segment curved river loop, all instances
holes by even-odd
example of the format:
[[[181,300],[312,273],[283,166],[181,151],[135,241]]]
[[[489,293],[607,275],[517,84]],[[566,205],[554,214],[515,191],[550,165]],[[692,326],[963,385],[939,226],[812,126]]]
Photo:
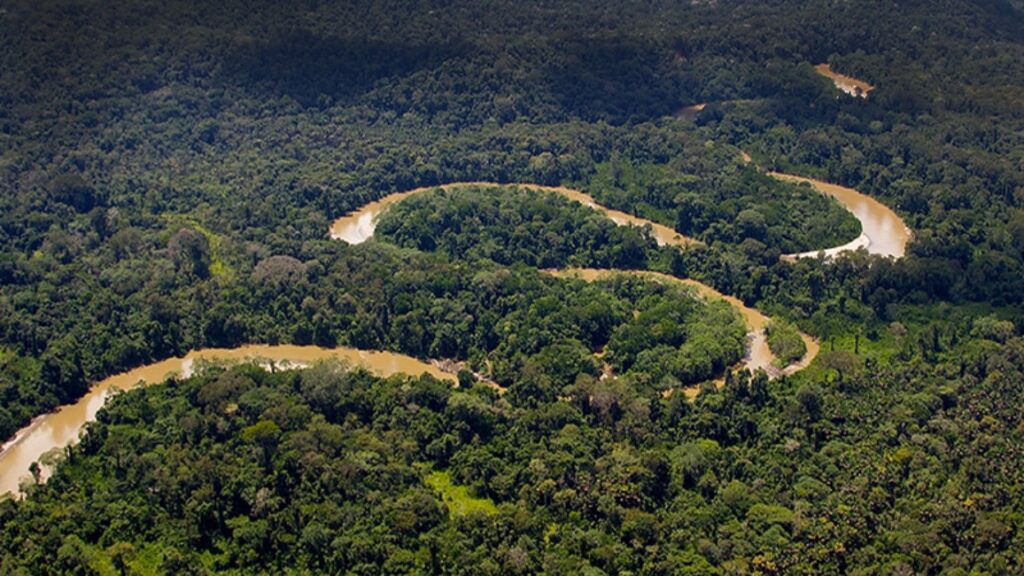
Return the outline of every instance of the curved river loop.
[[[340,360],[349,365],[361,366],[382,377],[398,374],[419,375],[424,373],[457,384],[456,372],[463,367],[461,363],[445,360],[425,361],[393,352],[361,350],[343,347],[328,349],[311,346],[253,344],[231,349],[205,349],[131,370],[98,382],[78,401],[36,418],[0,448],[0,495],[18,493],[20,483],[32,480],[28,469],[33,462],[40,462],[40,479],[44,480],[49,472],[48,462],[77,440],[86,423],[95,419],[96,414],[115,390],[126,390],[140,385],[158,383],[172,376],[189,377],[202,362],[255,362],[270,370],[302,368],[324,360]],[[331,237],[354,245],[373,237],[378,217],[387,207],[416,194],[439,188],[479,187],[527,188],[557,194],[601,212],[619,225],[647,227],[659,245],[684,248],[701,242],[680,234],[669,227],[602,206],[586,193],[569,188],[522,184],[514,185],[483,182],[462,182],[442,186],[426,187],[389,195],[336,220],[329,229]],[[800,176],[770,172],[770,176],[790,182],[806,183],[837,200],[861,222],[863,233],[850,243],[818,251],[782,256],[784,260],[821,256],[830,257],[843,251],[864,248],[870,253],[893,257],[902,257],[912,233],[894,212],[879,202],[852,189]],[[697,297],[726,300],[740,313],[748,328],[748,352],[739,366],[752,370],[763,369],[772,378],[797,372],[810,364],[819,352],[818,343],[808,335],[800,334],[808,349],[803,359],[780,369],[767,344],[764,329],[771,320],[759,311],[702,283],[650,271],[567,269],[547,272],[559,277],[574,277],[586,281],[597,281],[619,274],[639,275],[659,281],[689,286]],[[699,385],[682,389],[689,397],[697,396]],[[478,374],[482,383],[500,388],[493,382]],[[867,95],[869,88],[861,88],[860,95]],[[745,161],[750,161],[749,155],[741,152]]]
[[[648,226],[652,236],[660,246],[675,246],[682,249],[702,242],[680,234],[671,228],[600,205],[588,194],[574,189],[532,184],[502,184],[490,182],[463,182],[439,186],[419,188],[411,191],[395,193],[335,221],[331,227],[331,237],[355,244],[364,242],[373,237],[380,214],[389,206],[397,203],[415,194],[440,189],[448,190],[473,187],[527,189],[557,194],[601,212],[619,225]],[[737,298],[725,295],[707,285],[691,279],[683,279],[652,271],[588,269],[571,268],[563,270],[548,270],[553,276],[577,278],[586,281],[598,281],[619,274],[639,275],[661,282],[680,284],[692,288],[699,297],[725,300],[737,310],[747,325],[748,352],[738,368],[746,368],[752,371],[762,369],[772,378],[793,373],[808,366],[818,353],[820,345],[807,334],[800,334],[808,350],[802,359],[783,368],[776,366],[774,356],[768,346],[765,329],[771,320],[759,311],[746,305]],[[700,386],[685,387],[684,391],[691,399],[699,392]]]

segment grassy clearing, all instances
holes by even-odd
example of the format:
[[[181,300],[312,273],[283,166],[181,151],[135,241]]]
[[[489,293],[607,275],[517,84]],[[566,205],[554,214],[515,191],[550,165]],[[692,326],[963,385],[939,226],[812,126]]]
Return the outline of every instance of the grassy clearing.
[[[442,497],[442,499],[448,507],[450,516],[462,516],[478,512],[486,514],[493,514],[497,512],[497,506],[490,498],[480,498],[472,495],[469,487],[453,484],[449,473],[445,471],[433,471],[425,476],[425,483]]]
[[[844,351],[852,353],[861,358],[873,358],[879,362],[888,362],[892,356],[899,350],[899,343],[897,338],[891,333],[887,327],[880,327],[872,337],[862,333],[858,338],[858,332],[851,332],[840,334],[830,337],[828,341],[820,343],[822,352],[833,351]]]

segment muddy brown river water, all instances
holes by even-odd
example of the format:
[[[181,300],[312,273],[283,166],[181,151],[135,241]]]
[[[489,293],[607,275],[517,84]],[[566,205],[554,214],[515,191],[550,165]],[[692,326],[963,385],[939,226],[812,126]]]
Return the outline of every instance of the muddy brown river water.
[[[346,348],[327,349],[311,346],[277,345],[251,345],[233,349],[206,349],[190,353],[183,358],[175,358],[144,366],[106,379],[93,386],[77,403],[63,406],[54,412],[38,417],[5,445],[0,453],[0,494],[18,491],[19,482],[29,478],[29,466],[54,449],[58,450],[77,441],[79,434],[86,422],[92,421],[109,396],[116,390],[127,390],[142,384],[158,383],[173,375],[186,377],[192,374],[196,362],[205,360],[230,362],[255,361],[267,367],[282,369],[304,367],[321,360],[338,359],[353,365],[363,366],[378,375],[386,377],[396,374],[427,374],[455,383],[456,377],[430,364],[402,354]],[[42,466],[43,478],[48,475],[47,466]]]
[[[79,401],[37,418],[3,446],[0,456],[0,493],[17,493],[19,483],[29,478],[29,466],[54,450],[60,450],[76,441],[84,425],[92,420],[114,389],[126,390],[142,384],[158,383],[171,375],[190,376],[196,362],[204,360],[235,361],[256,361],[268,367],[283,369],[306,366],[320,360],[339,359],[364,367],[381,376],[425,373],[453,382],[457,378],[434,365],[401,354],[345,348],[325,349],[311,346],[271,345],[250,345],[234,349],[209,349],[192,352],[185,357],[166,360],[110,377],[98,383]],[[893,211],[876,201],[854,190],[815,180],[785,174],[771,173],[773,177],[796,182],[806,182],[837,199],[861,221],[864,231],[862,237],[847,245],[823,250],[830,254],[864,245],[871,252],[897,257],[903,255],[910,231]],[[809,351],[802,360],[783,369],[773,366],[774,357],[767,345],[763,330],[770,320],[760,312],[701,283],[652,272],[576,269],[555,272],[562,275],[574,275],[586,280],[595,280],[619,273],[641,274],[658,280],[685,284],[694,288],[704,298],[723,298],[737,309],[747,324],[749,349],[742,365],[751,369],[764,369],[772,376],[791,374],[809,365],[818,352],[818,343],[806,335],[801,335]],[[602,206],[584,192],[567,188],[525,184],[511,186],[555,193],[602,212],[617,224],[648,227],[659,244],[683,248],[700,242],[662,225]],[[355,245],[373,237],[378,217],[389,206],[411,196],[438,187],[427,187],[387,196],[335,221],[330,228],[331,237]],[[447,189],[474,186],[509,186],[482,182],[443,185]],[[819,252],[786,256],[791,259],[814,256]],[[693,397],[698,389],[694,387],[683,391]],[[44,464],[41,477],[46,478],[48,470]]]
[[[682,247],[701,243],[698,240],[682,235],[671,228],[616,210],[602,206],[586,193],[571,188],[536,185],[532,184],[501,184],[489,182],[463,182],[415,189],[410,191],[394,193],[334,221],[330,229],[330,234],[333,239],[343,240],[351,244],[358,244],[364,242],[373,236],[380,214],[388,207],[416,194],[438,189],[450,190],[473,187],[491,187],[527,189],[554,193],[602,212],[618,225],[650,226],[652,235],[659,245],[672,245]]]
[[[830,79],[838,89],[850,95],[863,98],[867,98],[868,94],[874,90],[874,86],[862,80],[849,76],[838,73],[832,70],[830,64],[825,63],[815,66],[815,70],[820,74]]]
[[[744,360],[733,369],[744,368],[754,371],[762,369],[773,378],[794,373],[808,366],[818,354],[820,347],[817,341],[805,334],[800,334],[807,348],[807,352],[801,360],[780,369],[774,365],[775,356],[768,347],[765,330],[771,319],[759,311],[746,305],[737,298],[723,294],[710,286],[691,279],[682,279],[666,274],[650,271],[570,268],[563,270],[551,271],[554,275],[564,277],[574,277],[590,282],[607,279],[619,274],[628,274],[646,277],[661,282],[678,284],[693,288],[699,296],[704,298],[725,300],[737,310],[747,325],[748,348]],[[683,388],[684,393],[692,398],[700,391],[700,385]]]
[[[912,237],[912,233],[901,218],[891,209],[877,200],[851,188],[800,176],[769,171],[770,176],[788,182],[809,184],[821,193],[833,197],[860,221],[862,229],[861,235],[847,244],[835,247],[794,254],[784,255],[782,259],[789,260],[819,256],[832,257],[839,253],[864,247],[869,253],[898,258],[903,257],[908,243]]]

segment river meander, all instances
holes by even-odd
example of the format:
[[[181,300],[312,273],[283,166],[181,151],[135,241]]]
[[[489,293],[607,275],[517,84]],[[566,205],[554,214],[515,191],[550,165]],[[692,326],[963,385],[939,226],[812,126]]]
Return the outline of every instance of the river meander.
[[[373,236],[379,215],[389,206],[397,203],[413,195],[432,190],[441,189],[446,190],[475,187],[507,187],[544,191],[559,195],[585,205],[601,212],[618,225],[650,226],[652,235],[659,245],[670,245],[682,247],[700,243],[700,241],[683,235],[666,226],[613,209],[601,206],[589,195],[581,191],[565,187],[546,186],[531,184],[502,184],[490,182],[462,182],[436,186],[419,188],[409,191],[394,193],[335,220],[330,229],[330,234],[333,239],[343,240],[351,244],[358,244],[364,242]]]
[[[268,368],[284,369],[304,367],[322,360],[337,359],[352,365],[363,366],[379,376],[387,377],[396,374],[426,374],[455,383],[456,377],[429,363],[396,353],[345,348],[326,349],[312,346],[278,345],[250,345],[231,349],[206,349],[192,352],[182,358],[173,358],[137,368],[108,378],[96,384],[76,403],[62,406],[56,411],[38,417],[5,445],[0,453],[0,494],[18,491],[19,482],[29,477],[29,466],[54,449],[60,449],[77,441],[80,432],[86,423],[95,419],[96,414],[115,390],[127,390],[142,384],[160,383],[170,376],[189,377],[198,361],[240,362],[255,361]],[[42,471],[45,478],[47,471],[45,465]]]
[[[782,368],[775,365],[775,357],[768,346],[765,330],[772,320],[756,309],[748,306],[736,297],[726,295],[707,285],[692,279],[682,279],[666,274],[652,271],[569,268],[550,272],[559,277],[573,277],[592,282],[607,279],[617,274],[630,274],[653,279],[659,282],[680,284],[694,289],[699,296],[704,298],[725,300],[737,310],[747,326],[748,349],[743,359],[734,369],[745,368],[753,372],[759,369],[764,370],[771,378],[792,374],[810,365],[820,350],[818,342],[806,334],[799,334],[806,345],[807,351],[802,359]],[[701,386],[696,385],[682,389],[688,396],[695,397]]]
[[[867,249],[868,253],[898,258],[904,256],[907,244],[913,235],[901,218],[891,209],[877,200],[854,189],[810,178],[777,172],[769,172],[770,176],[788,182],[809,184],[820,192],[834,198],[861,222],[862,231],[859,237],[844,245],[783,256],[784,260],[795,260],[801,258],[816,257],[822,254],[826,257],[832,257],[842,252],[862,248]]]
[[[396,353],[345,348],[329,349],[307,346],[253,344],[234,349],[208,349],[192,352],[183,358],[172,358],[110,377],[96,384],[78,401],[41,416],[17,433],[0,451],[0,493],[17,492],[19,483],[29,477],[29,466],[50,452],[76,442],[85,423],[92,421],[113,390],[126,390],[142,384],[158,383],[173,375],[188,377],[197,361],[256,361],[267,367],[284,369],[306,366],[320,360],[341,359],[353,365],[360,365],[381,376],[427,373],[454,383],[456,378],[436,365]],[[828,254],[863,245],[871,252],[897,257],[902,256],[911,232],[892,211],[880,203],[854,190],[810,179],[771,172],[774,177],[790,181],[807,182],[819,190],[836,198],[862,222],[865,239],[823,251]],[[701,297],[725,299],[737,309],[747,324],[749,348],[741,366],[754,370],[764,368],[772,377],[793,373],[809,365],[818,352],[818,343],[802,333],[808,351],[803,359],[784,368],[777,367],[763,333],[769,319],[759,311],[694,280],[680,279],[655,272],[575,269],[555,272],[588,280],[596,280],[618,273],[641,274],[662,281],[681,283],[695,288]],[[658,244],[683,248],[700,242],[662,225],[602,206],[586,193],[568,188],[533,185],[501,185],[483,182],[446,184],[440,188],[510,186],[552,192],[602,212],[617,224],[648,227]],[[411,196],[438,187],[426,187],[390,195],[336,220],[329,229],[331,237],[355,245],[373,237],[378,217],[389,206]],[[787,256],[792,259],[819,254],[812,252]],[[692,397],[699,388],[691,387],[684,391]]]

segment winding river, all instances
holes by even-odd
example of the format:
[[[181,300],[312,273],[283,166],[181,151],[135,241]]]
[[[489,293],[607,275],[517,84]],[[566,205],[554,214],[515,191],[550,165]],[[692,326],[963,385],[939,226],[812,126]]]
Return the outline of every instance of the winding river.
[[[279,345],[249,345],[231,349],[206,349],[192,352],[182,358],[174,358],[148,365],[110,377],[94,385],[89,392],[75,403],[60,407],[57,411],[40,416],[20,431],[0,451],[0,494],[17,492],[20,481],[29,478],[29,466],[54,449],[59,450],[76,441],[85,423],[94,420],[97,413],[115,390],[127,390],[143,384],[159,383],[172,376],[189,377],[193,372],[197,361],[241,362],[254,361],[270,369],[285,369],[305,367],[322,360],[337,359],[352,365],[363,366],[379,376],[387,377],[396,374],[426,374],[455,383],[456,377],[432,364],[396,353],[342,348],[326,349],[313,346]],[[44,479],[49,473],[46,465],[40,468]]]
[[[682,235],[665,226],[599,205],[587,193],[564,187],[554,187],[529,184],[516,184],[508,185],[484,182],[473,182],[421,188],[411,191],[395,193],[335,221],[331,227],[331,236],[355,244],[367,241],[374,235],[378,218],[385,208],[418,193],[439,189],[447,190],[471,187],[491,187],[538,190],[560,195],[606,214],[611,220],[620,225],[648,226],[659,245],[671,245],[685,248],[700,241]],[[651,271],[602,270],[596,269],[567,269],[548,271],[557,276],[579,278],[586,281],[596,281],[617,274],[641,275],[664,282],[678,283],[694,288],[701,297],[727,300],[741,315],[748,327],[748,352],[741,367],[745,367],[751,370],[763,369],[772,377],[794,373],[810,364],[819,351],[818,344],[809,335],[801,334],[808,351],[803,359],[782,369],[774,365],[775,358],[768,347],[764,329],[771,320],[757,310],[749,307],[738,299],[721,293],[709,286],[691,279],[682,279]],[[688,395],[695,395],[700,386],[686,388]]]
[[[835,72],[828,63],[824,63],[815,66],[815,70],[820,74],[830,79],[836,87],[843,92],[850,95],[863,98],[867,98],[868,94],[874,90],[874,86],[862,80]]]
[[[877,200],[850,188],[814,179],[778,172],[768,172],[770,176],[783,181],[810,185],[823,194],[833,197],[860,221],[862,229],[860,236],[846,244],[831,248],[781,256],[785,260],[792,261],[798,259],[822,256],[830,258],[842,252],[864,248],[871,254],[899,258],[904,257],[906,246],[913,235],[902,219],[891,209]]]
[[[16,434],[0,451],[0,494],[17,492],[19,483],[29,477],[29,466],[51,452],[76,442],[85,423],[93,419],[113,391],[129,389],[139,385],[157,383],[172,375],[188,377],[197,361],[255,361],[274,370],[306,366],[320,360],[335,358],[364,367],[381,376],[427,373],[454,383],[457,379],[437,363],[429,363],[396,353],[345,348],[327,349],[310,346],[274,345],[249,345],[234,349],[208,349],[191,352],[183,358],[174,358],[138,368],[106,379],[96,384],[79,401],[39,417]],[[851,189],[797,176],[771,173],[774,177],[788,181],[805,182],[836,198],[861,221],[864,234],[852,243],[822,251],[827,255],[862,246],[870,252],[897,257],[902,256],[911,232],[893,212],[880,203]],[[774,357],[767,345],[764,329],[770,320],[760,312],[703,284],[654,272],[581,269],[554,271],[557,275],[578,277],[589,281],[602,279],[614,274],[636,274],[693,287],[701,297],[725,299],[738,310],[747,324],[749,348],[742,365],[752,370],[763,369],[772,377],[793,373],[809,365],[819,351],[817,341],[802,333],[808,352],[802,360],[781,369],[773,365]],[[618,224],[647,227],[659,245],[684,248],[700,242],[662,225],[602,206],[586,193],[568,188],[528,184],[502,185],[484,182],[468,182],[439,186],[448,189],[476,186],[497,186],[546,191],[583,204],[601,212]],[[426,187],[387,196],[335,221],[330,228],[331,237],[355,245],[373,237],[379,215],[389,206],[416,194],[440,187]],[[785,256],[790,259],[819,255],[814,252]],[[691,397],[697,394],[698,386],[683,390]],[[44,464],[41,475],[44,479],[49,471]]]
[[[373,236],[379,216],[389,206],[395,204],[413,195],[436,189],[450,190],[477,187],[512,187],[553,193],[585,205],[601,212],[618,225],[650,226],[652,235],[659,245],[685,247],[695,244],[702,244],[699,240],[682,235],[673,229],[660,224],[600,205],[589,195],[581,191],[565,187],[530,184],[502,184],[491,182],[460,182],[456,183],[421,188],[389,195],[336,220],[330,228],[330,234],[333,239],[342,240],[350,244],[358,244],[364,242]]]
[[[701,298],[725,300],[739,312],[747,327],[747,352],[741,362],[732,369],[745,368],[753,372],[759,369],[763,370],[772,378],[792,374],[809,366],[820,350],[820,344],[807,334],[799,333],[807,351],[802,359],[783,368],[774,365],[775,357],[768,346],[765,329],[770,322],[769,318],[759,311],[748,306],[737,298],[723,294],[710,286],[691,279],[683,279],[655,271],[571,268],[563,270],[551,271],[555,276],[577,278],[590,282],[608,279],[616,275],[625,274],[646,277],[659,282],[677,284],[693,288]],[[694,385],[681,389],[692,400],[700,390],[700,385]],[[720,386],[725,380],[719,379],[715,383]]]

